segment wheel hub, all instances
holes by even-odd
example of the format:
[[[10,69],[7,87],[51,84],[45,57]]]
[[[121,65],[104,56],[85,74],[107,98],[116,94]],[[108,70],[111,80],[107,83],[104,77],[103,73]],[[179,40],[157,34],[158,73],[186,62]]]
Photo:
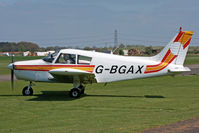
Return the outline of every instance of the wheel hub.
[[[75,91],[73,91],[72,95],[75,97],[79,94]]]
[[[31,92],[27,89],[28,90],[25,90],[26,95],[29,95],[30,93]]]

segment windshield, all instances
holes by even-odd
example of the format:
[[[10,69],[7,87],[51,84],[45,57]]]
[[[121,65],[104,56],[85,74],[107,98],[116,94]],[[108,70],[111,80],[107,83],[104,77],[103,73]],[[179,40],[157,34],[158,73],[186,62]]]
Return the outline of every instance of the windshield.
[[[56,57],[59,52],[60,51],[57,51],[53,53],[48,55],[49,56],[44,57],[43,59],[44,61],[52,63],[53,61]]]

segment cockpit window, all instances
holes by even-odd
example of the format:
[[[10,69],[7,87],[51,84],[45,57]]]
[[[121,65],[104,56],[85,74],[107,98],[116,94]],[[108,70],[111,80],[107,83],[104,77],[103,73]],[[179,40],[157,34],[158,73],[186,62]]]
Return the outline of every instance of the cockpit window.
[[[92,58],[90,57],[79,55],[78,56],[78,61],[77,59],[78,64],[86,65],[90,65]]]
[[[57,51],[53,53],[48,55],[49,56],[44,57],[43,59],[44,61],[52,63],[53,61],[56,57],[59,52],[60,51]]]
[[[60,54],[59,58],[57,59],[56,63],[67,64],[76,64],[76,55],[74,54],[62,54],[64,53]]]

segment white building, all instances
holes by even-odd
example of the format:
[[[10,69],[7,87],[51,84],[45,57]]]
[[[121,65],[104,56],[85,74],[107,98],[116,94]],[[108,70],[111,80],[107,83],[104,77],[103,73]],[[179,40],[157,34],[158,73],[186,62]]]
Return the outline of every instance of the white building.
[[[128,50],[123,50],[125,56],[128,56]]]
[[[34,53],[38,56],[48,56],[46,55],[51,54],[55,52],[56,51],[48,51],[46,52],[36,52]]]
[[[27,52],[23,52],[23,56],[27,56],[31,55],[31,52],[29,51],[25,51]]]
[[[10,56],[8,52],[2,52],[1,55],[4,56]]]

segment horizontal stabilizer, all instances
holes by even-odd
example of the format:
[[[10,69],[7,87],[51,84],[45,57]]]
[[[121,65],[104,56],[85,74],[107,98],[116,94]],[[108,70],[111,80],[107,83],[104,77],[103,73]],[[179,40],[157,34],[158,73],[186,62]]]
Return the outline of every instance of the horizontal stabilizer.
[[[168,69],[170,70],[168,71],[174,73],[177,72],[186,72],[191,71],[190,68],[181,66],[173,68]]]

